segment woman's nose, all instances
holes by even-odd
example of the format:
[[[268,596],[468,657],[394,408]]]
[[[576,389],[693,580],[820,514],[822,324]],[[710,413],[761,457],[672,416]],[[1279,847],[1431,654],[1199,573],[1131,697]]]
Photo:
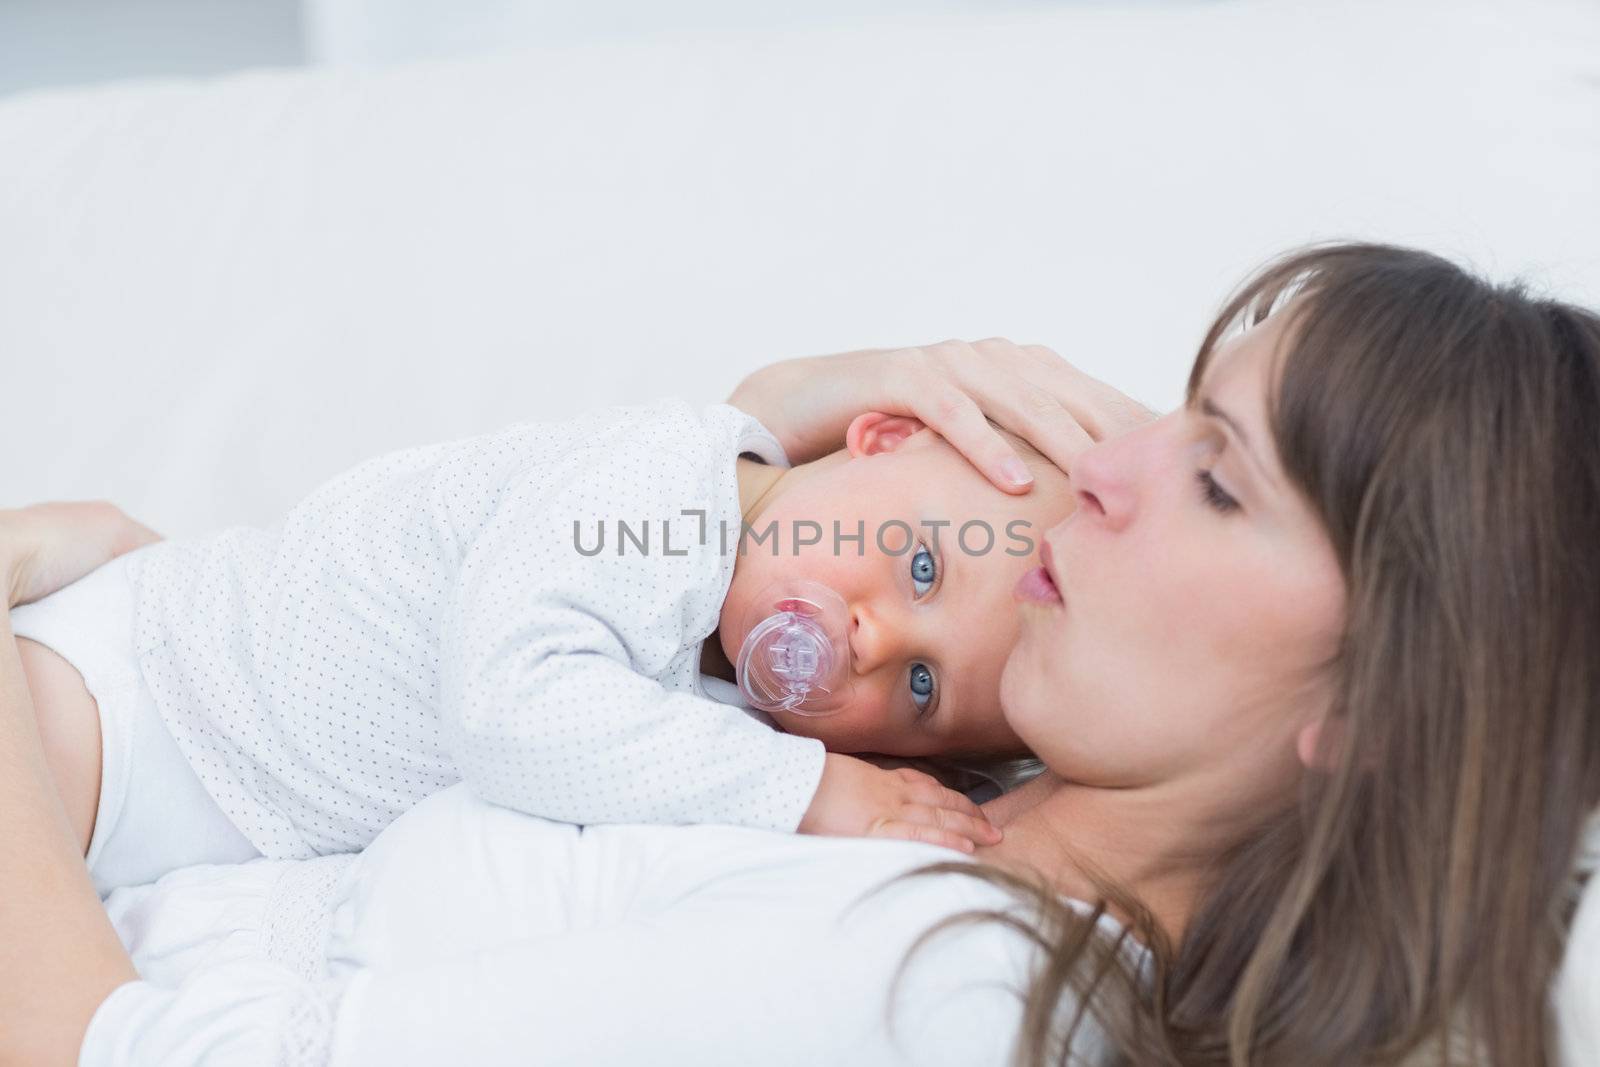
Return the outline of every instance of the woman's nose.
[[[1135,441],[1129,440],[1141,431],[1134,432],[1109,441],[1103,441],[1079,453],[1071,462],[1069,478],[1078,495],[1077,500],[1078,507],[1112,529],[1120,529],[1126,526],[1134,513],[1136,501]]]

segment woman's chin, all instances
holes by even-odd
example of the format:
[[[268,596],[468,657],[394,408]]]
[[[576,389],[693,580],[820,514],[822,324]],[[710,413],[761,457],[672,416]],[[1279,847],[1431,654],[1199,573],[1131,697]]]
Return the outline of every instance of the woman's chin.
[[[1020,663],[1021,657],[1021,639],[1014,645],[1002,669],[998,694],[1002,713],[1012,729],[1017,730],[1013,709],[1022,707],[1026,692],[1022,684],[1022,676],[1027,668]]]

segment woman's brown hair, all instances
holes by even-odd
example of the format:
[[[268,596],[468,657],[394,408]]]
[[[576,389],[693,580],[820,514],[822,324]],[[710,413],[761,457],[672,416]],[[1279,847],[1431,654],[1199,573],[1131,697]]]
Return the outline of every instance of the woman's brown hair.
[[[1068,1033],[1092,1020],[1132,1064],[1387,1065],[1420,1056],[1433,1063],[1541,1067],[1550,1063],[1548,991],[1564,947],[1574,862],[1586,816],[1600,800],[1600,315],[1529,293],[1522,282],[1496,286],[1429,252],[1375,243],[1327,242],[1292,250],[1258,270],[1227,302],[1202,341],[1188,388],[1196,391],[1213,351],[1237,322],[1252,327],[1272,313],[1292,314],[1268,407],[1282,467],[1320,518],[1344,570],[1348,605],[1343,640],[1330,670],[1334,738],[1294,804],[1221,856],[1180,940],[1171,944],[1127,892],[1105,883],[1102,903],[1133,917],[1128,931],[1149,948],[1148,972],[1135,975],[1117,948],[1044,886],[989,867],[946,863],[911,873],[964,873],[1012,890],[1028,905],[1027,922],[1008,911],[967,912],[941,922],[911,949],[952,926],[996,920],[1032,938],[1044,960],[1025,992],[1015,1062],[1030,1067],[1073,1061]]]

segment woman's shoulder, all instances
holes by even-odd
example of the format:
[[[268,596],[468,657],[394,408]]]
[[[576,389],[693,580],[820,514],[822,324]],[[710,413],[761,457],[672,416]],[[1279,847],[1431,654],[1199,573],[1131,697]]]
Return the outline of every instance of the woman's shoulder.
[[[840,894],[940,863],[954,869],[918,881],[934,893],[972,899],[994,900],[997,891],[966,873],[980,866],[964,853],[940,846],[889,838],[820,837],[727,825],[598,824],[581,826],[525,814],[482,800],[464,783],[432,795],[399,818],[370,847],[362,859],[371,871],[405,862],[413,855],[433,855],[433,865],[456,878],[469,872],[486,857],[529,856],[545,872],[565,864],[609,869],[614,876],[624,868],[650,873],[631,902],[650,906],[682,898],[685,887],[708,893],[728,884],[760,885],[765,900],[802,896],[813,901],[826,886],[840,886]],[[444,855],[454,856],[455,864],[440,861]]]
[[[710,895],[737,884],[743,892],[759,891],[762,901],[852,899],[860,890],[899,881],[931,900],[991,904],[1016,896],[990,879],[974,876],[984,867],[967,854],[941,846],[898,839],[814,836],[727,825],[600,824],[581,826],[518,812],[483,800],[465,783],[447,788],[414,806],[386,830],[361,857],[371,878],[422,857],[444,877],[463,882],[487,873],[490,857],[503,874],[507,865],[524,860],[545,874],[565,872],[573,877],[604,872],[616,880],[630,872],[640,876],[627,901],[633,906],[656,907],[684,899],[686,892]]]
[[[748,1012],[775,1033],[801,1034],[820,1043],[809,1062],[938,1064],[1007,1062],[1020,1019],[1019,991],[1028,989],[1049,953],[1027,931],[1038,926],[1037,901],[983,875],[990,869],[954,849],[894,839],[814,837],[727,826],[590,828],[584,836],[595,843],[653,853],[658,877],[649,885],[648,926],[662,931],[669,955],[698,958],[693,972],[681,972],[703,988],[730,997],[730,972],[765,1006]],[[1099,1062],[1103,1036],[1088,1017],[1073,1044],[1080,1063]],[[1068,993],[1057,1009],[1072,1018],[1077,1002]],[[816,1035],[816,1020],[829,1020],[832,1036]],[[1113,938],[1121,929],[1107,918],[1100,925]]]
[[[528,938],[632,922],[691,925],[704,919],[726,926],[781,927],[819,937],[857,937],[895,950],[939,920],[978,909],[1022,914],[1028,902],[976,874],[980,866],[960,851],[905,840],[817,837],[722,825],[668,826],[632,824],[577,827],[515,812],[481,800],[463,785],[433,796],[397,820],[361,857],[362,876],[352,881],[350,915],[359,914],[369,951],[389,957],[503,939],[509,930]],[[1014,963],[1018,938],[994,922],[967,942],[969,947]]]
[[[1090,902],[1015,889],[1016,879],[961,852],[939,846],[896,839],[819,837],[728,826],[632,826],[591,827],[583,832],[589,844],[631,852],[649,864],[642,904],[687,923],[702,915],[721,923],[784,924],[800,936],[848,943],[864,957],[875,952],[896,960],[937,926],[944,930],[927,941],[942,943],[951,958],[960,958],[962,970],[1018,982],[1041,962],[1039,943],[1025,931],[1055,921],[1044,910],[1060,907],[1086,917],[1096,915]],[[1121,942],[1124,958],[1135,970],[1143,965],[1144,951],[1112,916],[1101,913],[1094,920],[1103,938]]]

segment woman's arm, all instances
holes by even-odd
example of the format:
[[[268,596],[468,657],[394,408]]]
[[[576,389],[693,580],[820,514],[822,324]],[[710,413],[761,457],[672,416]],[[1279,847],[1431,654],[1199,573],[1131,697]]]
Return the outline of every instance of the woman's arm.
[[[765,1067],[814,1067],[819,1064],[915,1064],[919,1067],[951,1067],[1004,1062],[1016,1025],[1016,1001],[1003,980],[1015,977],[1002,963],[997,929],[968,932],[919,956],[899,994],[894,1033],[885,1025],[893,977],[913,938],[945,915],[921,908],[842,929],[830,914],[785,900],[777,909],[724,896],[700,908],[693,899],[624,922],[523,939],[508,931],[496,946],[352,970],[349,977],[315,985],[273,963],[243,959],[203,967],[172,986],[138,982],[119,988],[97,1015],[83,1046],[80,1067],[199,1067],[281,1064],[280,1049],[325,1051],[329,1067],[436,1067],[445,1063],[478,1067],[632,1067],[639,1064],[761,1064]],[[447,927],[450,916],[434,913],[426,918]],[[485,907],[495,907],[494,886],[487,886]]]
[[[0,513],[0,578],[8,592],[8,613],[0,629],[0,855],[0,1021],[0,1064],[33,1067],[76,1064],[82,1037],[95,1010],[114,989],[137,976],[94,891],[67,816],[55,792],[37,730],[33,708],[9,620],[9,606],[44,595],[142,541],[131,520],[107,505],[73,504]]]
[[[723,900],[720,907],[697,910],[692,900],[642,921],[508,943],[502,947],[403,966],[360,971],[352,978],[339,1008],[330,1067],[421,1067],[452,1062],[484,1067],[631,1067],[638,1064],[761,1064],[765,1067],[812,1067],[819,1064],[954,1066],[1005,1063],[1017,1025],[1017,1001],[1005,983],[1016,978],[1002,954],[1004,934],[994,927],[947,935],[916,958],[892,1003],[892,980],[914,937],[946,916],[913,906],[911,918],[849,925],[786,902],[777,912]]]
[[[916,417],[948,440],[1004,491],[1025,493],[1032,483],[1015,481],[1006,461],[1021,462],[1009,444],[989,425],[987,418],[1029,441],[1063,470],[1086,445],[1153,419],[1154,414],[1120,392],[1079,371],[1048,348],[992,339],[969,343],[957,341],[900,349],[867,349],[832,355],[787,359],[756,370],[738,384],[728,402],[761,420],[780,440],[794,463],[806,462],[842,446],[846,426],[860,411],[877,410]]]
[[[81,1038],[95,1009],[113,989],[137,976],[94,891],[65,812],[56,795],[46,765],[8,616],[0,628],[0,812],[5,822],[0,832],[0,1020],[0,1064],[37,1066],[75,1063]]]

